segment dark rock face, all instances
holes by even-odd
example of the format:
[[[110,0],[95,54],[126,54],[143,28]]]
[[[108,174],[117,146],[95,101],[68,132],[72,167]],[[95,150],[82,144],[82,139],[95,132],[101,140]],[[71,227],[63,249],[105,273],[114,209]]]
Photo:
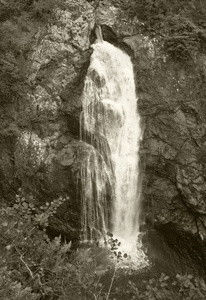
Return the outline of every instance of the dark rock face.
[[[161,42],[155,40],[151,41],[141,35],[138,35],[124,40],[133,48],[136,57],[135,64],[136,71],[137,93],[139,97],[139,109],[143,119],[144,133],[142,148],[145,170],[145,178],[143,186],[144,202],[144,208],[150,220],[153,214],[154,222],[161,223],[165,223],[172,222],[177,224],[181,224],[182,228],[205,235],[205,189],[206,185],[205,180],[204,162],[201,157],[204,152],[204,148],[206,129],[205,122],[204,103],[205,92],[203,88],[204,82],[204,69],[202,63],[203,57],[197,57],[196,64],[183,64],[172,61],[160,50]]]
[[[69,0],[54,11],[56,19],[55,23],[48,24],[47,28],[40,26],[31,52],[27,59],[28,70],[27,75],[29,85],[27,94],[19,109],[23,120],[27,120],[21,127],[16,124],[11,129],[11,136],[0,143],[1,158],[0,162],[1,190],[1,198],[8,203],[14,201],[14,197],[20,187],[25,194],[32,194],[38,205],[43,202],[49,202],[61,196],[69,198],[59,208],[57,214],[51,220],[49,229],[51,234],[61,234],[72,240],[79,238],[80,222],[80,204],[79,181],[81,162],[81,157],[77,158],[84,144],[79,141],[79,120],[81,112],[81,96],[84,85],[84,80],[92,51],[89,40],[91,31],[94,26],[94,8],[86,1],[81,0],[77,1]],[[17,113],[17,108],[13,105],[11,110]]]
[[[84,80],[92,53],[91,44],[95,39],[94,32],[95,24],[101,25],[105,40],[117,45],[131,55],[134,66],[139,108],[144,134],[141,149],[141,162],[143,170],[143,196],[142,215],[149,223],[160,225],[169,223],[178,224],[181,228],[205,237],[206,218],[205,199],[206,183],[205,179],[206,153],[206,104],[205,100],[206,56],[198,54],[194,62],[185,64],[175,62],[165,55],[161,47],[161,41],[139,34],[138,20],[130,19],[117,6],[113,6],[109,1],[101,1],[67,0],[64,9],[56,9],[57,24],[48,24],[48,29],[40,28],[33,50],[28,58],[28,78],[30,89],[22,107],[17,107],[11,104],[6,108],[14,114],[21,113],[31,120],[29,126],[18,127],[13,121],[8,123],[11,128],[11,135],[6,137],[1,141],[0,178],[1,198],[5,201],[11,201],[19,187],[30,193],[34,194],[38,201],[50,201],[61,195],[67,195],[71,198],[61,206],[52,221],[50,230],[57,234],[61,233],[72,239],[79,235],[80,225],[80,203],[79,182],[82,154],[86,146],[79,139],[79,122],[81,111],[81,96],[84,85]]]
[[[193,234],[183,230],[179,226],[169,222],[165,225],[157,226],[156,229],[148,230],[146,235],[143,237],[143,241],[146,241],[147,245],[147,253],[150,259],[159,271],[168,273],[178,274],[193,273],[197,276],[206,276],[206,259],[205,242],[202,241],[198,235],[193,235]]]

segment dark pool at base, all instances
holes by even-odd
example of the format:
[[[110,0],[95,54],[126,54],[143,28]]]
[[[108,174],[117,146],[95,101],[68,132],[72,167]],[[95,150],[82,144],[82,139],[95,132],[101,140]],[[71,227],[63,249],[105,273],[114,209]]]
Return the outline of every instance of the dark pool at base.
[[[176,224],[170,222],[163,225],[157,225],[152,228],[148,228],[143,235],[143,243],[146,249],[147,254],[149,259],[156,268],[163,272],[173,274],[183,274],[187,273],[202,276],[206,276],[206,242],[201,239],[199,235],[196,235],[186,231],[181,230]]]

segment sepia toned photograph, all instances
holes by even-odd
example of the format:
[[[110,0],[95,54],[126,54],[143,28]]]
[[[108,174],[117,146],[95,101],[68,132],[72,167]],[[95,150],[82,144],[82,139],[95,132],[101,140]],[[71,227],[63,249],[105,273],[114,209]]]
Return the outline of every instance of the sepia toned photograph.
[[[206,0],[0,0],[0,300],[206,300]]]

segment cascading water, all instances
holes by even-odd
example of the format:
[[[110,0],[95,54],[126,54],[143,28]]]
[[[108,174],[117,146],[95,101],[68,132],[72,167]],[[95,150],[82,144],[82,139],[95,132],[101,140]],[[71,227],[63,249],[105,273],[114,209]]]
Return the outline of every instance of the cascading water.
[[[83,110],[81,118],[81,137],[88,145],[87,158],[82,166],[82,239],[89,239],[99,238],[108,231],[112,232],[119,240],[136,242],[139,226],[139,211],[140,193],[141,187],[139,175],[139,157],[138,153],[140,141],[142,135],[140,123],[140,117],[137,110],[137,99],[135,91],[133,68],[131,61],[128,55],[99,37],[96,43],[92,46],[94,51],[91,57],[91,62],[86,77],[82,100]],[[100,36],[99,31],[97,35]]]

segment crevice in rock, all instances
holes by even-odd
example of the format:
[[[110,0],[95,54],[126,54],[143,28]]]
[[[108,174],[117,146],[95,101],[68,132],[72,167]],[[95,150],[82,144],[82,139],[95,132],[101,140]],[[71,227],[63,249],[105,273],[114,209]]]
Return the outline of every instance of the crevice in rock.
[[[103,37],[103,39],[116,47],[120,48],[121,50],[125,52],[133,59],[134,57],[134,52],[130,46],[122,40],[122,38],[117,36],[117,35],[110,26],[109,26],[105,24],[98,25],[96,24],[91,32],[90,37],[90,43],[92,44],[95,42],[96,38],[96,36],[95,31],[97,26],[101,26],[102,33]]]
[[[185,197],[182,192],[178,186],[177,181],[176,183],[176,188],[178,192],[179,196],[180,199],[182,203],[187,210],[189,214],[193,217],[193,219],[197,232],[198,235],[201,239],[200,229],[198,225],[198,219],[201,222],[206,233],[206,228],[204,224],[201,221],[201,220],[198,215],[200,215],[199,213],[195,212],[190,208],[189,204],[185,201]]]

